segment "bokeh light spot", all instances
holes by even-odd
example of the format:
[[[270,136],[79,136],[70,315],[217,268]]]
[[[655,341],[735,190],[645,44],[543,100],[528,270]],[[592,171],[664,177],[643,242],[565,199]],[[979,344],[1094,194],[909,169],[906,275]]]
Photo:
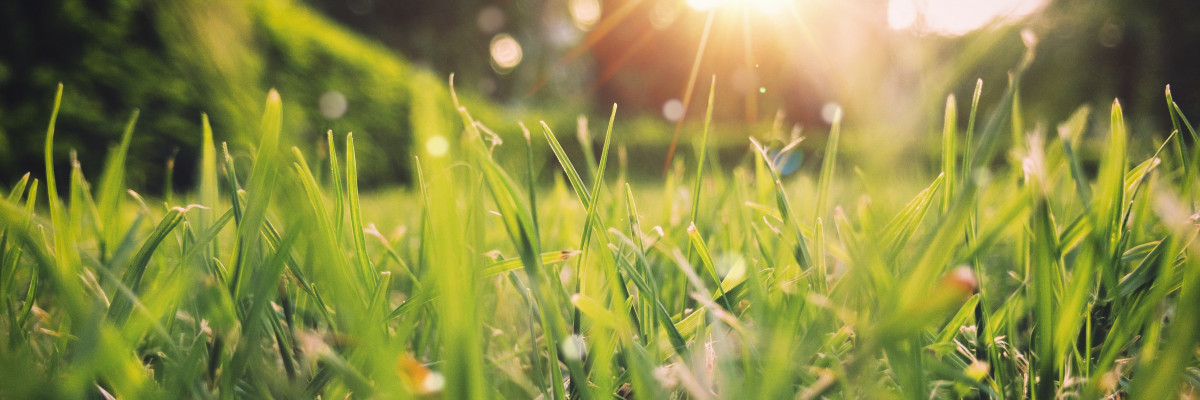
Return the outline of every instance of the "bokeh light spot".
[[[436,135],[428,139],[425,144],[426,151],[432,156],[439,157],[446,155],[449,150],[449,142],[444,136]]]
[[[573,21],[576,27],[584,31],[590,30],[599,20],[601,16],[601,7],[600,0],[571,0],[569,3],[569,10]]]
[[[326,118],[332,120],[338,119],[345,115],[348,108],[348,102],[346,98],[342,93],[335,91],[328,91],[321,95],[318,101],[318,108],[321,114]]]
[[[822,119],[827,123],[831,124],[840,117],[842,111],[840,105],[835,102],[827,102],[822,106],[820,114]]]
[[[663,105],[662,110],[662,114],[664,118],[671,122],[677,122],[683,117],[685,110],[682,101],[676,98],[673,98],[666,101]]]
[[[520,44],[511,36],[505,33],[497,34],[491,41],[490,52],[493,66],[496,71],[500,73],[507,73],[517,66],[522,61],[523,53]]]

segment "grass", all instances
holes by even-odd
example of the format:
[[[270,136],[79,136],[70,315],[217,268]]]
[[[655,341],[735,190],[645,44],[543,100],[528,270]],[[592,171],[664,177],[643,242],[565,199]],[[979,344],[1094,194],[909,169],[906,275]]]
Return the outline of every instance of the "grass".
[[[226,146],[222,163],[205,116],[197,191],[149,203],[124,187],[128,145],[136,113],[94,190],[76,165],[65,185],[56,184],[53,159],[55,116],[46,132],[46,177],[19,180],[0,204],[0,361],[0,397],[235,398],[739,398],[1168,398],[1195,394],[1200,382],[1200,264],[1196,257],[1196,132],[1166,92],[1174,132],[1157,140],[1150,155],[1133,150],[1120,104],[1114,101],[1107,126],[1089,126],[1085,109],[1047,136],[1020,121],[1019,70],[1001,102],[981,111],[977,86],[964,130],[960,131],[957,100],[947,99],[937,176],[921,183],[872,178],[839,160],[840,116],[827,138],[820,166],[792,173],[782,165],[799,147],[762,145],[785,138],[781,131],[750,141],[743,162],[729,170],[714,160],[707,136],[716,87],[710,85],[709,112],[693,165],[679,158],[661,184],[627,182],[632,161],[609,151],[629,133],[612,130],[618,108],[610,115],[599,159],[570,160],[567,147],[594,145],[588,134],[569,144],[543,123],[540,138],[525,132],[523,160],[497,160],[497,138],[449,93],[417,92],[410,118],[418,150],[414,189],[360,195],[354,137],[346,134],[343,153],[308,161],[299,149],[286,150],[281,98],[269,94],[253,157],[234,157]],[[563,173],[538,171],[533,146],[544,139]],[[452,144],[446,153],[422,144],[443,139]],[[459,120],[446,119],[448,107],[458,111]],[[870,194],[907,192],[908,198]],[[329,132],[328,150],[341,139]],[[986,122],[976,131],[976,111]],[[553,184],[537,184],[548,173]]]

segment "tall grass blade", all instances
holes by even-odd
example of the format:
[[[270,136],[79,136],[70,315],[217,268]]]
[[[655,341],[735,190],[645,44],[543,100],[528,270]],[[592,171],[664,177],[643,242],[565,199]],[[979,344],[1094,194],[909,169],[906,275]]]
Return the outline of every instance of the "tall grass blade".
[[[827,215],[826,207],[829,197],[836,164],[837,156],[842,120],[842,111],[839,107],[834,114],[831,130],[828,138],[824,157],[818,183],[816,204],[814,216],[812,220],[814,224],[818,218],[823,218]]]
[[[351,233],[354,242],[355,260],[361,279],[368,288],[377,284],[377,278],[367,253],[365,240],[364,225],[362,219],[359,195],[357,173],[357,160],[352,132],[346,136],[346,193],[348,193],[348,206],[351,218]]]
[[[218,186],[218,176],[216,160],[216,150],[212,131],[207,114],[201,114],[202,135],[201,152],[199,169],[198,198],[200,204],[206,207],[197,211],[198,217],[196,224],[197,230],[204,231],[213,226],[215,219],[220,197]],[[219,251],[219,243],[214,239],[209,251],[205,252],[205,260],[209,259]]]
[[[708,150],[709,138],[709,134],[711,126],[715,92],[716,75],[714,75],[711,80],[708,101],[700,147],[697,153],[698,156],[695,181],[692,192],[692,199],[691,212],[689,220],[689,224],[696,224],[699,213],[699,206],[701,195],[701,191],[704,175],[704,167]]]
[[[278,150],[282,120],[282,103],[278,92],[273,90],[268,95],[260,130],[260,140],[252,169],[247,184],[247,197],[242,215],[237,220],[237,233],[239,252],[231,280],[231,293],[235,299],[241,298],[241,286],[245,277],[245,270],[250,262],[247,258],[259,248],[259,233],[263,226],[278,177]],[[231,198],[238,198],[237,185],[232,185],[234,189]],[[236,171],[229,167],[226,173],[236,177]]]
[[[946,188],[943,192],[942,206],[941,210],[942,214],[946,212],[956,191],[959,180],[957,168],[958,158],[957,131],[957,114],[955,98],[953,94],[947,96],[943,128],[942,165],[942,172],[945,176]]]
[[[123,132],[120,143],[115,152],[111,152],[101,177],[100,183],[98,187],[99,197],[97,204],[100,218],[100,226],[104,239],[103,243],[107,249],[112,249],[121,236],[120,219],[120,201],[124,193],[125,165],[132,136],[140,111],[135,109],[132,114]]]

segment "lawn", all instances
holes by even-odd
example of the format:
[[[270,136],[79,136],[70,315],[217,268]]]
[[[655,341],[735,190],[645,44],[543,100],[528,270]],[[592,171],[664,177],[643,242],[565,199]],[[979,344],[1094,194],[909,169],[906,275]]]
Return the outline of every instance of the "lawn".
[[[360,194],[354,135],[330,131],[324,155],[291,148],[280,95],[274,91],[266,98],[257,147],[242,150],[215,142],[206,122],[195,190],[146,199],[125,186],[128,160],[144,156],[128,151],[134,120],[101,173],[54,170],[55,116],[49,122],[45,140],[46,177],[27,176],[10,188],[0,211],[0,398],[551,398],[555,399],[778,398],[1114,398],[1161,399],[1195,395],[1200,382],[1200,270],[1196,200],[1200,153],[1196,133],[1167,90],[1165,105],[1175,131],[1159,137],[1128,132],[1119,101],[1106,110],[1082,109],[1056,129],[1038,130],[1022,122],[1019,67],[999,102],[979,105],[979,85],[972,98],[949,97],[931,172],[872,177],[853,161],[872,156],[868,146],[846,161],[840,112],[828,133],[801,140],[779,130],[753,136],[733,164],[718,161],[708,118],[689,137],[665,175],[629,158],[623,146],[632,134],[612,129],[621,112],[591,117],[609,128],[583,137],[524,120],[525,137],[500,140],[449,92],[415,91],[408,122],[413,128],[414,186]],[[720,89],[706,88],[710,115]]]

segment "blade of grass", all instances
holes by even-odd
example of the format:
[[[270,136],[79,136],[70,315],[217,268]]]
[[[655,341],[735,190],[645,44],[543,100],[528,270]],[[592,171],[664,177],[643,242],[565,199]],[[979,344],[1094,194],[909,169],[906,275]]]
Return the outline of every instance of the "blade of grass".
[[[963,147],[962,178],[962,182],[966,182],[972,180],[970,176],[974,174],[973,167],[973,153],[974,149],[972,142],[975,135],[975,124],[979,102],[981,95],[983,83],[982,78],[977,80],[973,93],[966,134],[965,133],[966,141]]]
[[[342,226],[344,222],[344,209],[345,197],[341,180],[342,175],[332,130],[328,130],[326,137],[329,156],[330,172],[334,194],[333,226],[334,232],[342,232]]]
[[[261,135],[254,164],[247,185],[251,190],[247,191],[248,196],[243,213],[237,220],[238,256],[232,272],[231,292],[234,299],[241,299],[241,288],[244,278],[247,262],[253,262],[247,259],[248,255],[258,248],[259,233],[266,219],[267,210],[273,194],[275,185],[279,175],[276,170],[278,165],[278,150],[282,120],[282,103],[278,92],[272,89],[268,95],[260,130]],[[227,173],[236,177],[235,170],[229,169]],[[232,198],[238,198],[235,188]]]
[[[100,218],[100,228],[104,237],[102,243],[107,249],[111,249],[120,238],[121,229],[117,227],[120,222],[120,202],[124,193],[124,179],[126,174],[125,165],[133,133],[140,111],[135,108],[123,132],[120,143],[115,152],[111,151],[102,175],[98,189],[99,193],[98,206]],[[102,261],[109,255],[101,253]]]
[[[142,279],[149,265],[151,257],[162,242],[184,219],[184,214],[189,210],[188,208],[174,207],[164,216],[151,234],[143,241],[141,246],[122,276],[122,283],[131,290],[133,294],[138,294]],[[109,309],[107,315],[110,320],[119,325],[125,321],[132,309],[132,304],[134,300],[126,296],[115,296]]]
[[[523,259],[519,257],[496,262],[486,267],[480,274],[485,277],[497,275],[507,272],[514,271],[523,268]],[[571,250],[561,250],[541,253],[540,257],[542,265],[548,265],[569,260],[581,253],[579,251]]]
[[[207,114],[201,114],[202,138],[199,172],[199,203],[207,207],[198,211],[199,216],[196,223],[197,230],[204,231],[213,226],[216,216],[216,209],[219,205],[220,197],[218,186],[218,180],[216,158],[216,152],[212,130]],[[219,252],[219,243],[215,238],[207,251],[203,253],[205,261]]]
[[[958,149],[957,142],[957,114],[955,97],[952,93],[947,97],[943,125],[942,171],[945,176],[946,188],[943,192],[941,212],[945,213],[948,209],[953,197],[956,193],[956,187],[959,181],[957,166]]]
[[[1109,141],[1101,161],[1099,175],[1097,179],[1097,200],[1099,206],[1094,214],[1093,225],[1099,228],[1096,233],[1100,234],[1098,245],[1111,250],[1111,259],[1117,259],[1123,250],[1118,251],[1123,234],[1120,230],[1122,212],[1125,202],[1125,187],[1127,139],[1120,101],[1114,100],[1110,117],[1111,127]],[[1106,293],[1115,290],[1118,277],[1122,272],[1117,269],[1119,265],[1110,265],[1100,273]]]
[[[637,286],[641,292],[646,293],[655,312],[653,320],[662,326],[677,354],[686,359],[687,350],[685,341],[673,323],[671,316],[662,301],[663,298],[656,280],[650,270],[650,264],[646,258],[646,252],[640,237],[641,232],[640,227],[639,216],[631,187],[627,182],[626,187],[627,218],[630,224],[631,234],[637,238],[637,246],[630,246],[634,251],[638,264],[642,267],[642,271],[634,271],[631,267],[627,273],[636,284],[644,282]],[[618,258],[618,264],[624,266],[623,258]],[[641,279],[638,275],[644,275],[645,279]]]
[[[706,156],[708,152],[709,134],[711,126],[714,101],[716,76],[714,75],[711,80],[708,101],[700,147],[697,152],[698,158],[696,170],[696,176],[693,187],[692,194],[692,199],[691,214],[689,218],[689,223],[694,225],[697,221],[702,185],[704,174],[703,172]],[[688,252],[690,257],[691,249]]]
[[[348,206],[351,218],[351,233],[354,243],[355,259],[361,279],[367,288],[377,284],[377,278],[367,253],[365,241],[364,225],[362,220],[357,177],[357,158],[355,152],[355,147],[352,133],[348,133],[346,139],[346,191],[348,195]]]
[[[1140,368],[1130,390],[1131,398],[1171,398],[1179,394],[1181,381],[1184,371],[1194,364],[1194,353],[1186,350],[1194,349],[1200,334],[1200,260],[1190,256],[1185,263],[1175,319],[1170,326],[1164,347],[1171,350],[1161,352],[1158,358],[1145,368]],[[1200,251],[1193,242],[1190,252]]]
[[[813,224],[819,218],[823,218],[827,215],[826,206],[828,201],[830,189],[833,179],[837,156],[842,120],[842,111],[839,106],[834,114],[831,130],[828,138],[818,184],[816,205],[813,220]]]
[[[718,286],[717,290],[721,297],[725,302],[726,309],[732,310],[731,304],[728,303],[729,299],[727,297],[720,279],[717,274],[715,269],[715,265],[702,236],[701,237],[694,224],[689,226],[687,232],[693,247],[695,248],[702,262],[706,266],[706,271],[716,286]]]
[[[805,239],[791,209],[790,203],[787,198],[784,186],[780,179],[780,176],[774,165],[765,161],[770,159],[765,147],[760,144],[754,139],[749,138],[753,145],[757,149],[757,153],[764,161],[775,185],[776,201],[780,216],[784,223],[792,227],[791,231],[795,244],[792,253],[801,270],[806,270],[812,263],[808,251]]]
[[[78,254],[75,250],[77,243],[69,217],[63,209],[57,190],[53,161],[55,128],[63,93],[63,87],[61,83],[57,87],[53,109],[47,130],[44,153],[48,206],[52,227],[57,227],[53,231],[53,248],[54,260],[53,264],[43,264],[51,269],[55,284],[63,286],[55,292],[63,297],[65,309],[69,315],[82,318],[86,307],[83,298],[83,289],[74,278],[82,268]]]

